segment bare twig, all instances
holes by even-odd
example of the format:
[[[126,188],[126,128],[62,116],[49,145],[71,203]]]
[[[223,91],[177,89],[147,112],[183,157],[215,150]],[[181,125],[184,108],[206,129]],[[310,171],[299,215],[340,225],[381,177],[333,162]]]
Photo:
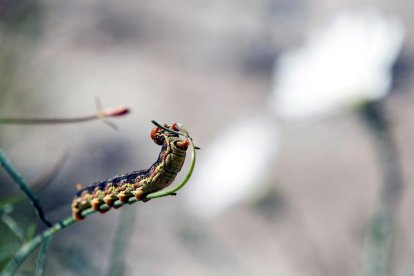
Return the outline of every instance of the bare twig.
[[[37,180],[33,182],[33,184],[29,187],[35,192],[39,192],[49,184],[50,184],[53,179],[57,174],[62,164],[65,159],[65,155],[59,155],[53,162],[50,167],[39,176]],[[20,191],[22,190],[18,190],[11,194],[0,197],[0,206],[7,204],[14,204],[24,199],[25,195]]]
[[[0,149],[0,164],[11,177],[22,191],[23,191],[35,209],[38,215],[42,222],[44,222],[49,228],[52,224],[52,223],[46,219],[44,212],[36,196],[31,190],[29,186],[22,176],[20,174],[14,167],[7,157],[3,150]]]
[[[107,118],[112,117],[117,117],[125,115],[129,113],[129,109],[122,106],[113,108],[102,109],[98,99],[97,102],[97,110],[95,114],[83,116],[79,116],[70,118],[50,118],[28,117],[7,117],[0,118],[0,124],[26,124],[35,125],[42,124],[40,125],[51,124],[57,124],[76,123],[90,121],[99,119],[105,123],[113,128],[117,128],[113,124],[107,121]]]

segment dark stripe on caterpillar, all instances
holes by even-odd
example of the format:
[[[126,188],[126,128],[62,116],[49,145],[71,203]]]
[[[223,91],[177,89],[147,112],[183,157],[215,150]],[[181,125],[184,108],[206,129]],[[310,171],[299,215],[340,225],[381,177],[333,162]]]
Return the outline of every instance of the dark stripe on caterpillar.
[[[187,139],[182,139],[178,134],[174,133],[180,130],[176,124],[169,126],[165,124],[164,128],[156,127],[151,132],[151,137],[155,143],[162,146],[161,151],[157,159],[150,168],[145,170],[135,171],[98,182],[78,191],[72,202],[72,212],[75,219],[80,220],[84,218],[80,215],[82,211],[91,207],[95,210],[99,210],[99,208],[102,204],[106,204],[111,208],[116,200],[126,203],[130,197],[134,197],[138,199],[145,199],[145,195],[161,190],[171,184],[182,167],[184,163],[189,142]]]

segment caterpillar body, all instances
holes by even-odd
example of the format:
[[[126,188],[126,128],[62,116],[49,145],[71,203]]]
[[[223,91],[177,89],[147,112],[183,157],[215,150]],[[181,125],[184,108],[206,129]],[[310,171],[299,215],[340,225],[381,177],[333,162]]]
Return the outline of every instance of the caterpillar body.
[[[158,158],[151,167],[145,170],[135,171],[99,182],[97,182],[83,189],[79,190],[72,202],[72,212],[75,219],[79,220],[83,219],[81,212],[86,209],[91,208],[98,211],[101,205],[106,204],[110,207],[114,206],[114,202],[118,200],[126,204],[129,198],[134,197],[139,200],[145,200],[146,195],[160,190],[170,185],[174,180],[177,174],[181,169],[184,163],[186,155],[186,151],[189,145],[188,139],[182,139],[175,132],[185,130],[175,123],[170,125],[164,124],[164,127],[173,131],[171,132],[159,127],[155,127],[151,132],[150,136],[155,143],[162,146],[161,151]]]

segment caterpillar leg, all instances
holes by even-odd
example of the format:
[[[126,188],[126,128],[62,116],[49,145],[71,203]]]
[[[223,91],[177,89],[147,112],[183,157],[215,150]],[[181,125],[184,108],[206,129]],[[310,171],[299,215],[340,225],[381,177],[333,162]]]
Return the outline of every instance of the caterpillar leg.
[[[76,221],[80,221],[84,219],[83,215],[82,217],[79,210],[73,210],[72,214]]]
[[[109,206],[112,207],[115,201],[118,200],[118,197],[113,194],[108,194],[103,197],[103,201]]]
[[[99,198],[95,198],[91,200],[91,205],[93,210],[98,211],[99,211],[99,207],[104,203],[103,199]]]
[[[176,144],[176,146],[182,149],[183,150],[187,150],[188,147],[190,143],[188,140],[180,140],[182,141],[177,141]]]
[[[98,190],[96,191],[95,191],[94,195],[90,202],[92,209],[96,211],[99,211],[99,207],[103,204],[104,204],[104,200],[103,199],[104,195],[105,195],[103,191]]]
[[[76,199],[74,199],[71,206],[72,210],[72,214],[76,221],[79,221],[83,219],[84,217],[81,216],[81,211],[82,211],[79,207],[79,202],[76,201]]]
[[[142,187],[139,188],[132,192],[132,193],[135,197],[137,200],[141,200],[143,196],[144,193]]]
[[[129,198],[133,197],[134,195],[130,189],[129,188],[125,188],[125,190],[119,192],[117,196],[119,200],[123,203],[127,203]]]
[[[86,196],[79,198],[75,198],[72,202],[72,206],[71,204],[72,209],[72,213],[74,218],[79,221],[80,220],[84,219],[83,218],[81,215],[81,213],[82,211],[91,207],[91,203],[90,202],[91,200],[90,195],[84,195]]]

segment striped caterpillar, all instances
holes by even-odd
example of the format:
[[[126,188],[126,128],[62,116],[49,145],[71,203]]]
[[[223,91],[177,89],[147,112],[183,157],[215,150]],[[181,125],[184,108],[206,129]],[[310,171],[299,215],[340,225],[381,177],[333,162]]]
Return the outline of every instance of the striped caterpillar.
[[[91,207],[95,210],[99,211],[101,205],[106,204],[111,208],[117,200],[127,204],[129,198],[134,197],[138,200],[145,200],[146,195],[163,189],[171,184],[182,167],[184,163],[189,142],[187,139],[182,139],[175,132],[180,131],[186,133],[186,131],[174,122],[171,126],[164,124],[165,129],[157,126],[151,132],[150,136],[155,143],[162,146],[161,151],[157,159],[151,167],[145,170],[135,171],[99,182],[93,184],[83,189],[79,190],[72,202],[72,212],[75,219],[79,220],[83,219],[81,212]]]

